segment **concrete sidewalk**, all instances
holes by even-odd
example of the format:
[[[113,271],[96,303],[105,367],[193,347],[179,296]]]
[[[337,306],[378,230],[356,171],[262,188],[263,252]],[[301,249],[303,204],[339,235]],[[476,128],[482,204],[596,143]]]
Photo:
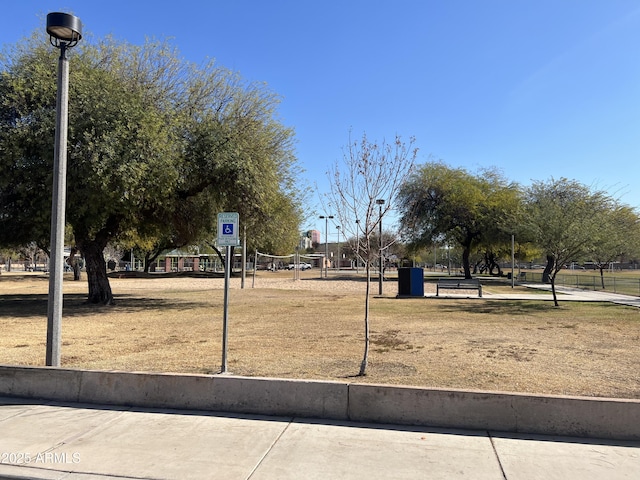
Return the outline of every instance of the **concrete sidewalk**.
[[[573,287],[560,286],[556,286],[556,291],[559,296],[558,300],[604,302],[608,302],[636,307],[640,307],[640,297],[615,293],[604,290],[593,290],[581,289]],[[543,284],[527,284],[523,286],[528,288],[547,291],[550,298],[552,299],[551,286]]]
[[[607,302],[636,307],[640,307],[640,297],[613,293],[603,290],[589,290],[563,286],[557,286],[556,291],[559,302],[571,301],[590,302]],[[551,290],[551,286],[546,284],[526,284],[520,283],[517,285],[539,292],[530,294],[524,293],[506,293],[494,294],[484,291],[482,300],[526,300],[553,301],[553,296]],[[442,294],[437,298],[480,298],[476,295],[472,294],[448,293]],[[424,297],[436,298],[436,294],[429,294]]]
[[[441,479],[464,478],[478,480],[573,480],[611,480],[640,478],[640,442],[619,442],[499,433],[483,431],[466,431],[290,418],[172,410],[136,409],[122,407],[51,403],[0,397],[0,479],[21,478],[80,480],[97,479],[314,479]]]

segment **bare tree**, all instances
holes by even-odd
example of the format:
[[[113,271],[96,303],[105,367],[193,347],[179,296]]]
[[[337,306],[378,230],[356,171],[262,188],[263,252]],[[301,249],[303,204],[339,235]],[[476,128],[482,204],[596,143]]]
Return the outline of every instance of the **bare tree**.
[[[358,376],[366,376],[370,339],[370,321],[369,314],[371,282],[371,269],[380,253],[390,245],[382,245],[386,237],[380,236],[378,231],[383,217],[392,210],[397,193],[412,169],[417,155],[417,149],[413,147],[416,140],[412,137],[407,144],[397,135],[392,143],[383,142],[379,143],[369,141],[365,133],[360,141],[352,141],[350,137],[348,146],[344,149],[342,162],[336,162],[330,170],[329,175],[331,185],[330,200],[347,238],[358,239],[354,249],[360,261],[364,262],[366,273],[366,289],[364,318],[365,336],[364,352]]]

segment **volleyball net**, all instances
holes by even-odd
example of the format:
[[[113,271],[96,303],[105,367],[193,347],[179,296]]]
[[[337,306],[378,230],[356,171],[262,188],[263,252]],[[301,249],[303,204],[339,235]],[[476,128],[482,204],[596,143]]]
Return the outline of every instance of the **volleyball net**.
[[[286,270],[293,270],[292,279],[297,281],[300,277],[300,271],[322,266],[323,264],[324,255],[315,254],[308,255],[297,253],[286,255],[274,255],[260,252],[255,250],[255,259],[253,281],[253,287],[255,287],[256,274],[257,270],[275,271]]]

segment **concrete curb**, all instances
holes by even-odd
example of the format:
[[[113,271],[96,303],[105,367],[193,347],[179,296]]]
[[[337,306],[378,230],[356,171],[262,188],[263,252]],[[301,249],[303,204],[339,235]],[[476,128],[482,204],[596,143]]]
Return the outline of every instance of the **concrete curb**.
[[[164,408],[217,411],[393,424],[484,430],[506,432],[625,440],[640,440],[640,400],[534,395],[497,392],[433,389],[426,388],[339,382],[245,377],[222,375],[158,374],[151,373],[77,370],[48,367],[0,366],[0,396],[42,399],[65,402],[116,405],[150,408]]]
[[[625,440],[640,440],[640,400],[538,395],[498,392],[432,389],[397,386],[363,384],[351,384],[349,391],[349,413],[352,421],[417,425],[549,435]]]

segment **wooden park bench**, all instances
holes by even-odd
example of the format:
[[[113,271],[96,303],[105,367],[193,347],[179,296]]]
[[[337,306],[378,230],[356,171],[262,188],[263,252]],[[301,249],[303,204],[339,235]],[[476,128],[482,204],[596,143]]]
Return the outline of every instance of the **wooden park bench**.
[[[456,278],[454,279],[439,279],[437,283],[437,287],[436,296],[439,296],[440,289],[447,290],[478,290],[478,296],[482,298],[482,286],[478,279],[464,279]]]

